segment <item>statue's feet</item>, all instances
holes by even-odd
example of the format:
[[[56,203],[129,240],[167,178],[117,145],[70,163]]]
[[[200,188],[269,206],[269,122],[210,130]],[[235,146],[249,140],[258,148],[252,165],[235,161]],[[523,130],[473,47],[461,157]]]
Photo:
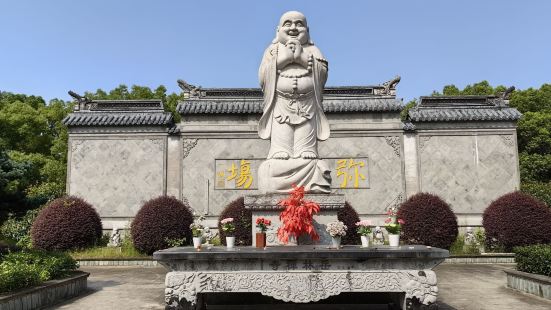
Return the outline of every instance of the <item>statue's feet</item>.
[[[315,159],[317,158],[317,154],[313,153],[315,152],[310,151],[306,151],[301,153],[301,158],[306,159]]]
[[[282,152],[277,152],[271,157],[274,159],[280,159],[285,160],[290,158],[290,155],[288,153],[281,151]]]

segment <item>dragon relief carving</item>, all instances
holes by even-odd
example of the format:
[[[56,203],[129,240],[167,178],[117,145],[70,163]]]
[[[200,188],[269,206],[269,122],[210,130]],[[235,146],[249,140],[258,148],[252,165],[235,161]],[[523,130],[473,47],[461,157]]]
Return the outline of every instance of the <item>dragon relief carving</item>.
[[[198,139],[184,139],[183,142],[183,158],[186,158],[189,154],[191,150],[195,147],[198,141]]]
[[[438,291],[435,273],[431,270],[399,270],[395,271],[353,272],[349,271],[333,272],[234,272],[171,272],[167,274],[165,296],[167,306],[174,302],[196,304],[198,293],[227,292],[257,292],[286,302],[301,303],[315,302],[345,292],[405,292],[406,299],[413,300],[424,305],[429,305],[435,302]]]
[[[385,140],[387,144],[393,148],[395,154],[399,157],[400,157],[400,147],[401,149],[400,137],[398,136],[385,136]]]
[[[420,136],[419,139],[419,150],[422,151],[428,142],[432,137],[433,136],[427,135],[423,136]]]
[[[73,153],[77,152],[78,148],[85,142],[85,140],[79,139],[78,140],[74,139],[76,140],[71,140],[70,144],[71,150],[72,154]]]
[[[147,139],[152,143],[160,149],[158,150],[163,150],[164,148],[164,140],[162,139]]]
[[[499,135],[503,142],[506,146],[510,147],[514,146],[514,142],[513,135]]]

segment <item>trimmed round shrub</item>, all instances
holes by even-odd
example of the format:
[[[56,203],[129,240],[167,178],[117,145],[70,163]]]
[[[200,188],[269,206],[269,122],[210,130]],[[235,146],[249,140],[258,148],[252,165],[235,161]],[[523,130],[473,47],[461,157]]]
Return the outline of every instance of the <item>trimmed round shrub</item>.
[[[102,226],[100,218],[93,206],[80,198],[72,196],[66,196],[53,201],[46,207],[40,211],[31,228],[31,234],[32,244],[34,248],[53,251],[60,250],[81,249],[95,245],[102,235]]]
[[[402,219],[406,222],[402,226],[402,237],[405,242],[409,244],[420,244],[440,248],[449,249],[456,239],[458,234],[458,229],[457,220],[455,215],[448,204],[442,199],[439,196],[427,193],[419,193],[412,196],[402,203],[398,211],[397,217]]]
[[[341,241],[343,245],[355,245],[361,243],[360,237],[357,233],[355,223],[361,220],[360,219],[358,214],[355,210],[349,203],[350,202],[345,202],[344,208],[340,209],[337,214],[338,220],[342,222],[347,226],[347,230],[346,235],[342,237]]]
[[[487,244],[503,246],[505,251],[511,251],[513,247],[536,244],[545,244],[551,242],[551,210],[542,202],[527,194],[518,191],[506,194],[493,201],[483,213],[483,224],[485,231]]]
[[[219,217],[218,224],[218,228],[220,236],[220,240],[223,245],[226,245],[225,234],[220,223],[221,220],[225,218],[234,218],[235,230],[234,235],[236,240],[235,241],[236,245],[252,245],[252,214],[251,210],[245,209],[244,201],[244,197],[241,197],[229,203],[226,207],[221,213]]]
[[[145,202],[136,215],[131,225],[131,237],[134,245],[137,250],[144,253],[151,254],[158,250],[169,248],[168,240],[181,240],[185,237],[185,244],[190,244],[192,238],[190,225],[193,221],[193,214],[189,206],[174,197],[168,196],[161,196]]]

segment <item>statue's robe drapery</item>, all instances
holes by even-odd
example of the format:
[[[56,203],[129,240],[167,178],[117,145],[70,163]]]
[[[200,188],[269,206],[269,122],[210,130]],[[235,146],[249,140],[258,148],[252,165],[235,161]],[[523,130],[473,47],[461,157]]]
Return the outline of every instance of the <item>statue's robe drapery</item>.
[[[265,139],[270,139],[272,128],[274,109],[276,102],[277,64],[277,56],[278,48],[286,48],[280,43],[274,43],[267,48],[264,54],[259,70],[259,78],[262,89],[264,93],[263,114],[259,122],[258,131],[260,138]],[[316,110],[316,114],[313,119],[314,119],[316,131],[316,138],[319,140],[326,140],[330,136],[329,124],[323,111],[322,102],[322,96],[325,83],[327,79],[327,73],[328,69],[327,64],[318,48],[311,44],[303,47],[303,53],[308,53],[314,56],[312,69]]]
[[[313,126],[304,127],[305,123],[294,125],[293,122],[279,121],[274,118],[276,104],[283,104],[277,92],[278,72],[277,64],[278,48],[288,48],[280,43],[274,43],[268,47],[264,54],[259,70],[259,78],[264,94],[263,114],[259,122],[258,129],[259,136],[263,139],[271,139],[271,146],[267,161],[261,164],[258,171],[259,183],[259,191],[266,193],[286,193],[291,189],[293,184],[299,186],[304,186],[306,191],[314,193],[330,193],[331,178],[329,167],[324,161],[317,158],[313,159],[306,159],[300,158],[300,151],[296,151],[298,142],[298,150],[314,152],[317,157],[317,140],[327,140],[330,134],[329,124],[323,111],[322,100],[324,86],[327,79],[328,66],[318,48],[312,44],[304,45],[302,52],[313,56],[312,72],[314,115],[306,121]],[[275,133],[271,130],[290,132],[308,133],[298,141],[295,138],[293,151],[277,141],[282,132]],[[272,159],[272,155],[280,150],[286,150],[292,157],[286,160]],[[304,131],[303,128],[311,128],[312,132],[308,130]],[[312,100],[310,96],[308,100]]]

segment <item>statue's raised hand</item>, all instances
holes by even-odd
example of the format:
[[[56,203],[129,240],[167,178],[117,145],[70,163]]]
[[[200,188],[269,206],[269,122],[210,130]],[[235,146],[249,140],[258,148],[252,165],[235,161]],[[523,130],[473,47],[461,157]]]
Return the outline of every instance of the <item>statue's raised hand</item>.
[[[277,66],[280,70],[286,66],[294,61],[294,50],[291,49],[290,46],[284,45],[286,46],[280,45],[277,56]]]
[[[296,59],[299,57],[302,52],[302,46],[299,40],[295,39],[291,39],[286,42],[286,46],[293,52],[294,56],[293,58]]]

